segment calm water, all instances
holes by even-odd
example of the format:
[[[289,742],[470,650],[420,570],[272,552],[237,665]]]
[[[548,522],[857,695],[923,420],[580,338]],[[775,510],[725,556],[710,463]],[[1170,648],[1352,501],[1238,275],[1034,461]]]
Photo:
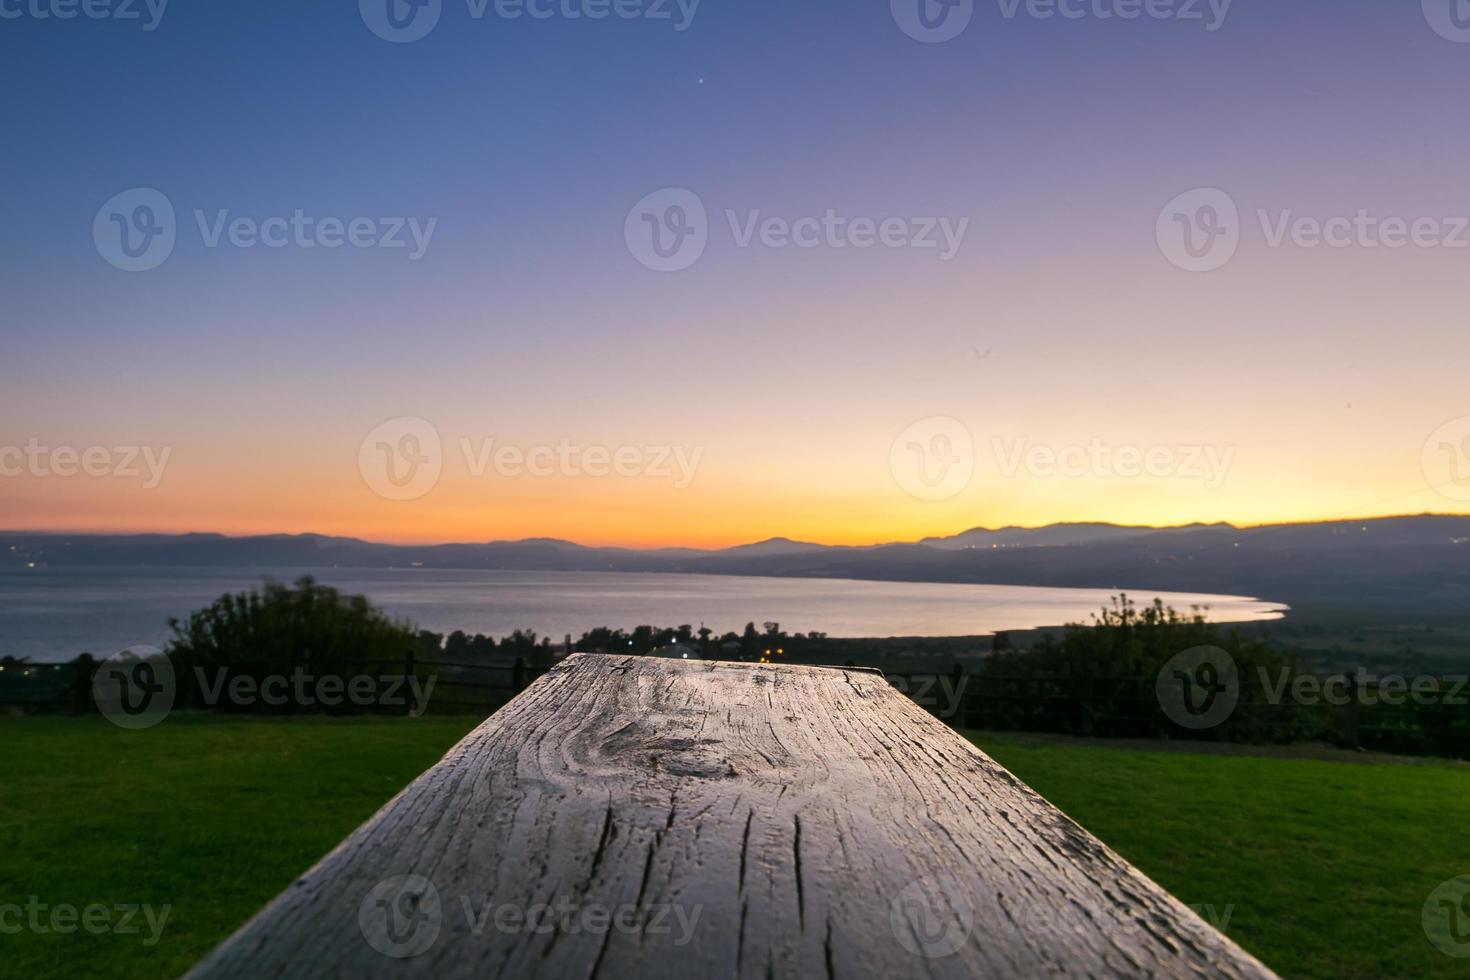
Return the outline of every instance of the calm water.
[[[347,592],[366,594],[391,612],[439,633],[460,629],[499,637],[521,627],[560,639],[599,626],[706,624],[718,632],[739,631],[746,622],[778,621],[787,632],[817,631],[849,637],[976,635],[1080,621],[1108,602],[1109,591],[972,585],[614,573],[326,569],[309,571],[321,581]],[[267,575],[290,581],[308,570],[190,569],[101,569],[0,571],[0,655],[27,656],[38,662],[68,659],[85,650],[102,656],[136,644],[163,645],[169,636],[168,617],[183,617],[227,591],[237,591],[259,583]],[[1279,618],[1281,605],[1233,597],[1158,593],[1177,609],[1206,604],[1217,622]],[[1144,602],[1153,595],[1141,592],[1135,597]]]

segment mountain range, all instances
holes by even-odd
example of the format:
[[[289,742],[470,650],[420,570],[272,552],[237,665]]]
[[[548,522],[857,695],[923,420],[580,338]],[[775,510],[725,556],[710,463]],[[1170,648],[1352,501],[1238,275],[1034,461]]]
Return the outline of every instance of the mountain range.
[[[1237,594],[1285,602],[1401,609],[1442,609],[1470,598],[1470,516],[1422,515],[1379,519],[1239,527],[1221,523],[1159,528],[1093,523],[1056,524],[1038,528],[975,528],[952,536],[868,546],[832,546],[780,538],[723,549],[666,548],[646,550],[586,546],[550,538],[458,544],[396,545],[312,534],[233,537],[211,533],[114,535],[0,532],[0,568],[95,566],[154,567],[259,567],[277,571],[334,567],[652,572],[950,582]]]

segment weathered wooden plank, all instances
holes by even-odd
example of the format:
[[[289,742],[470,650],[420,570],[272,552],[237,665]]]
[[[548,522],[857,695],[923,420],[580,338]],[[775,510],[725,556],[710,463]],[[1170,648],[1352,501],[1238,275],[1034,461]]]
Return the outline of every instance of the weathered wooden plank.
[[[196,977],[395,976],[505,978],[965,977],[1270,977],[1269,971],[1000,767],[892,689],[877,672],[576,655],[488,720],[200,965]]]

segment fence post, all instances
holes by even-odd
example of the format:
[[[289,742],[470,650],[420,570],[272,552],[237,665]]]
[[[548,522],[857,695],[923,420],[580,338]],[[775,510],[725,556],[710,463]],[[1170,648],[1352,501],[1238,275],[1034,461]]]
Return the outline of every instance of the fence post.
[[[967,719],[964,698],[966,683],[962,664],[956,662],[952,671],[952,687],[950,695],[953,699],[952,706],[953,715],[947,720],[951,727],[958,728],[965,728]]]
[[[94,710],[93,699],[93,677],[96,667],[89,655],[80,656],[72,667],[72,713],[79,715],[89,714]]]
[[[1357,676],[1353,674],[1348,676],[1347,691],[1348,698],[1343,715],[1343,748],[1354,750],[1360,749],[1359,716],[1359,693]]]
[[[982,668],[971,675],[971,680],[981,688],[975,697],[966,696],[966,716],[967,726],[972,726],[977,729],[986,730],[988,722],[984,694],[984,686],[986,682],[986,673]],[[973,712],[969,709],[973,701],[975,708]]]
[[[525,675],[526,669],[526,665],[523,657],[518,656],[514,662],[513,669],[512,686],[515,694],[519,694],[525,689],[526,685]]]
[[[1082,737],[1091,737],[1093,733],[1093,701],[1094,695],[1093,674],[1088,660],[1085,655],[1082,659],[1082,665],[1080,689],[1078,693],[1080,704],[1080,728]]]
[[[410,691],[413,690],[413,684],[408,680],[414,678],[416,673],[415,654],[414,650],[410,648],[407,653],[405,659],[405,680]],[[413,715],[414,706],[410,704],[405,706],[405,714]]]

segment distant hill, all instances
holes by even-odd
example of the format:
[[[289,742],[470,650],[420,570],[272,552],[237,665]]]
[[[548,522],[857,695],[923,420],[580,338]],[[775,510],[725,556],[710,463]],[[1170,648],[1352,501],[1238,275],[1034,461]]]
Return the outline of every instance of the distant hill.
[[[760,542],[728,548],[718,552],[706,552],[705,555],[716,554],[727,556],[754,557],[769,557],[821,550],[826,550],[826,546],[812,543],[794,541],[788,538],[778,537]]]
[[[1087,523],[1034,528],[974,529],[949,537],[867,547],[835,547],[781,538],[720,550],[674,548],[650,550],[587,547],[554,539],[419,546],[389,545],[313,534],[231,537],[215,534],[161,535],[68,535],[0,531],[0,567],[49,566],[328,568],[405,567],[518,570],[617,571],[847,578],[1220,593],[1256,596],[1286,602],[1450,611],[1470,599],[1470,516],[1422,516],[1239,528],[1225,524],[1154,528]]]
[[[919,544],[950,550],[961,550],[973,548],[1022,547],[1047,547],[1085,545],[1118,541],[1160,532],[1158,528],[1135,526],[1124,526],[1102,523],[1062,523],[1039,528],[1008,527],[999,529],[975,528],[950,537],[933,537],[923,539]]]

